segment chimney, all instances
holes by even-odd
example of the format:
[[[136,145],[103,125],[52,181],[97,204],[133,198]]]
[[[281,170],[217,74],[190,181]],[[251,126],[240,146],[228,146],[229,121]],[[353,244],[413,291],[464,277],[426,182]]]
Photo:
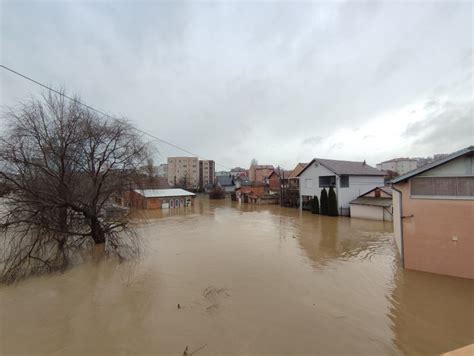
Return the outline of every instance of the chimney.
[[[362,164],[364,167],[366,165],[366,161],[364,160]]]

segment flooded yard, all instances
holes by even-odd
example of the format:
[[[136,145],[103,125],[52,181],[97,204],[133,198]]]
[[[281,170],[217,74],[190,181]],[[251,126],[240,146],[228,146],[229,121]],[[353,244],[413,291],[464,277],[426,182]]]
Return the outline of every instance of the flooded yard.
[[[63,274],[33,278],[12,286],[0,288],[1,307],[0,354],[159,354],[182,355],[185,349],[197,355],[317,355],[357,354],[362,355],[439,354],[474,342],[474,281],[404,270],[400,267],[390,223],[344,218],[326,217],[275,206],[240,206],[229,201],[212,202],[200,197],[195,206],[184,211],[150,211],[138,231],[144,236],[145,253],[140,261],[118,265],[110,261],[79,266]]]

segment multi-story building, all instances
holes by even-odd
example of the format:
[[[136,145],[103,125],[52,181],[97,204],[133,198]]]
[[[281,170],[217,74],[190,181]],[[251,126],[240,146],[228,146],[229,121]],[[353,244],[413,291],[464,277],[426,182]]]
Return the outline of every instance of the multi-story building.
[[[200,160],[199,163],[199,188],[202,190],[208,186],[214,184],[215,180],[215,162],[212,160]]]
[[[199,163],[197,157],[168,157],[168,182],[170,186],[175,187],[181,187],[185,189],[197,189],[199,185]]]
[[[403,158],[397,158],[385,161],[376,165],[377,169],[384,171],[391,171],[396,173],[400,175],[404,174],[417,168],[417,159]]]

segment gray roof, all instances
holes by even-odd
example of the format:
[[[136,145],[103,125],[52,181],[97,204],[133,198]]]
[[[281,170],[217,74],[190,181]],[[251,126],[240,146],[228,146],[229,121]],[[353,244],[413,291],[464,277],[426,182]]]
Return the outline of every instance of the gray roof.
[[[375,190],[378,189],[384,192],[389,195],[392,195],[392,188],[389,186],[378,186],[378,187],[370,189],[370,190],[360,195],[359,197],[361,197],[365,196],[365,195],[370,193]]]
[[[164,197],[170,197],[191,196],[195,196],[195,194],[191,192],[185,190],[183,189],[177,188],[175,189],[139,189],[133,190],[137,193],[147,198]]]
[[[390,207],[392,204],[392,198],[378,197],[359,197],[354,200],[353,200],[348,204],[361,205],[375,206],[386,207]]]
[[[469,146],[469,147],[462,149],[451,154],[441,159],[428,164],[407,173],[391,180],[390,183],[395,184],[410,178],[424,172],[434,168],[450,161],[457,158],[470,153],[474,153],[474,146]]]
[[[233,177],[229,176],[216,176],[217,181],[220,186],[234,186]]]
[[[346,161],[315,158],[298,174],[298,176],[302,174],[306,169],[316,162],[320,164],[333,172],[338,175],[348,175],[371,176],[385,176],[385,173],[375,168],[370,166],[364,162]]]

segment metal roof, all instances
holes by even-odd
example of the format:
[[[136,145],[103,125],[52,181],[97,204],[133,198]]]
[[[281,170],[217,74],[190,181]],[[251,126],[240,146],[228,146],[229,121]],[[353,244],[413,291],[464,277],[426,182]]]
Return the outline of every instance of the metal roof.
[[[144,189],[140,190],[140,189],[133,190],[137,193],[147,198],[164,197],[169,197],[190,196],[195,196],[195,194],[193,193],[180,188],[176,188],[172,189]]]
[[[392,198],[378,197],[358,197],[350,202],[349,204],[360,205],[376,206],[385,207],[390,207],[392,204]]]
[[[299,176],[309,167],[315,162],[320,164],[333,172],[338,175],[348,175],[371,176],[385,176],[385,174],[379,170],[369,165],[364,162],[348,161],[315,158],[297,175]]]
[[[410,178],[424,172],[439,166],[452,160],[467,154],[470,153],[474,153],[474,146],[469,146],[469,147],[462,149],[451,154],[441,159],[428,164],[407,173],[391,180],[390,183],[395,184]]]

